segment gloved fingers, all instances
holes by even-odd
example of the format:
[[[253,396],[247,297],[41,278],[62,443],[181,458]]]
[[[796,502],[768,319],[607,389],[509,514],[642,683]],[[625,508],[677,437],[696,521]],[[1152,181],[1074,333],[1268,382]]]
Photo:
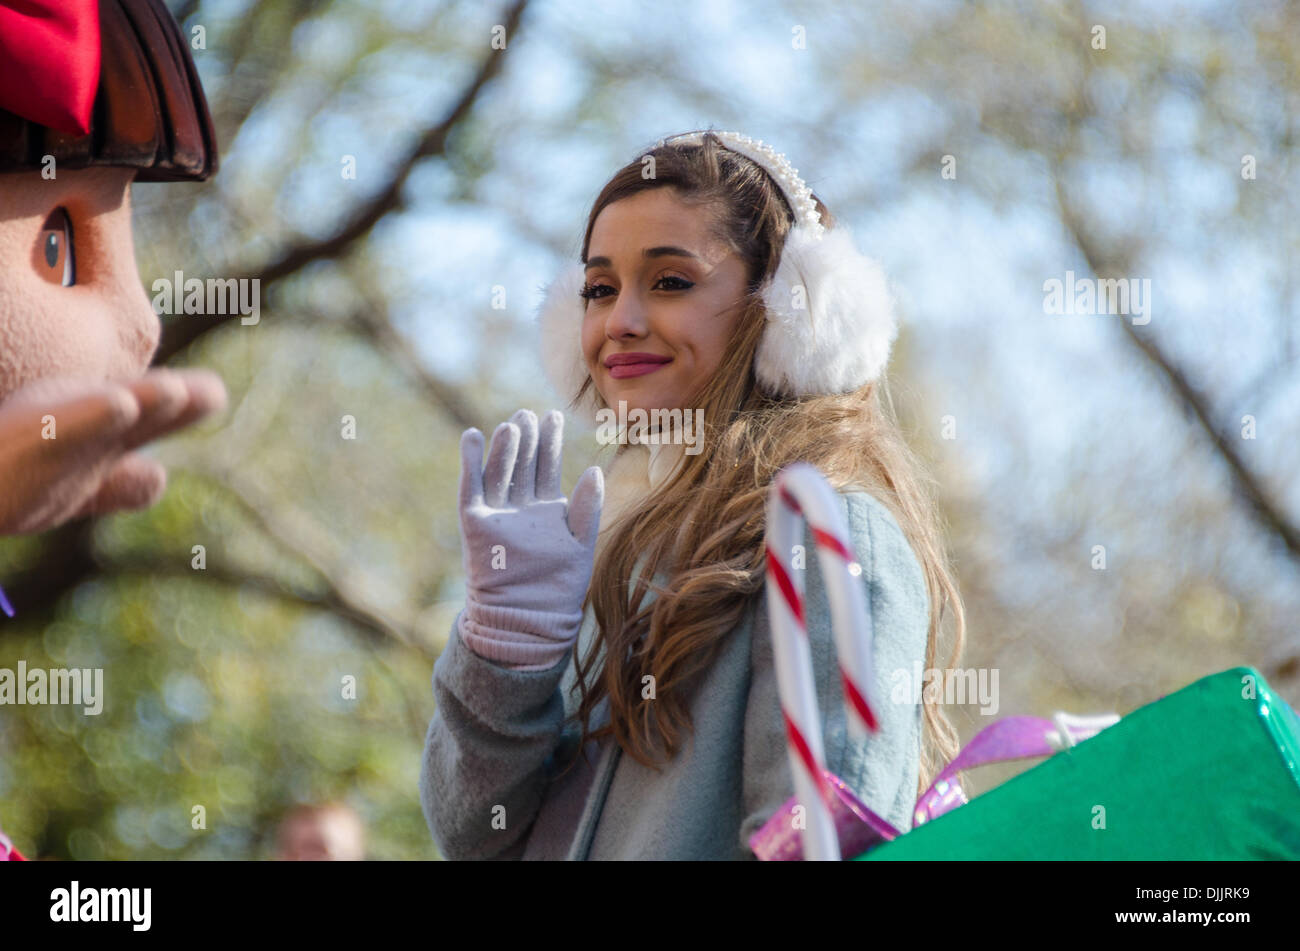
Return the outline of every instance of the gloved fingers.
[[[520,429],[511,422],[502,422],[494,431],[488,453],[487,463],[483,478],[485,501],[488,506],[494,508],[504,508],[507,500],[507,493],[517,456],[520,436]]]
[[[460,450],[462,463],[459,486],[459,508],[464,511],[474,504],[482,504],[484,500],[482,465],[483,461],[483,434],[476,428],[471,427],[463,432],[460,442]]]
[[[533,501],[536,473],[538,434],[538,423],[536,415],[529,409],[519,409],[511,418],[511,422],[519,428],[521,434],[518,453],[509,490],[509,501],[513,506],[522,507]]]
[[[564,418],[562,412],[553,409],[546,414],[540,422],[535,497],[542,500],[556,499],[561,497],[561,453]]]
[[[604,496],[603,472],[599,466],[592,466],[585,471],[578,481],[568,506],[568,528],[575,538],[588,548],[594,547],[599,528],[600,514]]]

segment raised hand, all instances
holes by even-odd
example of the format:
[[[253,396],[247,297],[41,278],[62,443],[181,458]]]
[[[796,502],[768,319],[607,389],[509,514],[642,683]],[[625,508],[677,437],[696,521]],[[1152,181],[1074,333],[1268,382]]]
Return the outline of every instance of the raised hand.
[[[483,434],[473,427],[461,437],[462,466],[459,493],[462,552],[469,596],[480,607],[509,609],[493,615],[498,622],[516,612],[541,612],[570,619],[576,626],[590,579],[604,490],[602,470],[593,465],[577,481],[571,501],[560,494],[563,415],[555,409],[547,413],[539,425],[535,414],[523,408],[494,430],[485,471],[483,467]]]
[[[43,531],[75,517],[148,507],[160,498],[166,485],[166,470],[157,462],[133,451],[146,443],[180,429],[225,405],[226,392],[219,378],[209,371],[158,369],[130,382],[91,382],[68,378],[50,378],[27,385],[0,403],[0,535]]]

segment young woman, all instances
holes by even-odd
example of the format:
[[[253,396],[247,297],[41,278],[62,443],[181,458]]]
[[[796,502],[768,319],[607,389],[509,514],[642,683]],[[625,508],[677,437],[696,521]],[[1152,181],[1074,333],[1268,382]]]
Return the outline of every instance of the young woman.
[[[661,423],[656,437],[621,435],[605,505],[602,469],[588,468],[568,501],[559,492],[562,414],[521,411],[496,428],[483,470],[483,435],[473,428],[462,435],[461,526],[468,595],[432,676],[437,709],[428,733],[420,786],[424,815],[446,858],[601,859],[753,859],[747,840],[793,793],[765,593],[764,516],[767,492],[778,469],[799,459],[811,463],[840,491],[871,614],[880,731],[864,743],[852,740],[847,729],[825,595],[811,536],[805,531],[807,612],[828,766],[881,816],[907,829],[915,798],[956,748],[954,732],[937,705],[897,695],[895,672],[936,666],[943,616],[953,610],[955,662],[964,632],[961,604],[946,562],[935,513],[914,460],[881,402],[881,377],[896,326],[884,280],[780,154],[743,135],[707,132],[668,138],[618,172],[602,190],[589,214],[580,260],[551,285],[541,316],[546,370],[589,420],[607,408],[629,419],[638,408]],[[698,411],[699,433],[656,411]]]

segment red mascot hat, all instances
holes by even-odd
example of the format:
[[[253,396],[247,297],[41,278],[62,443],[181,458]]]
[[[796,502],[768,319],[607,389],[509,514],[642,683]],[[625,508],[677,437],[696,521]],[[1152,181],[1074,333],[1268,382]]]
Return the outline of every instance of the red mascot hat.
[[[218,168],[216,139],[207,103],[184,34],[161,0],[0,0],[0,172],[40,169],[45,156],[53,156],[59,166],[75,169],[96,166],[134,167],[139,181],[207,180]]]

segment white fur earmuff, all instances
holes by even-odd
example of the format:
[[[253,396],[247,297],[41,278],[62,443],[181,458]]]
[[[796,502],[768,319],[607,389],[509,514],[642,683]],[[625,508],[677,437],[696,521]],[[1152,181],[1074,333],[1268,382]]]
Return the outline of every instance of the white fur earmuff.
[[[582,350],[581,333],[585,312],[585,301],[578,295],[585,282],[585,269],[582,263],[567,263],[545,291],[545,296],[538,314],[543,369],[550,383],[566,402],[573,399],[589,375]],[[597,423],[596,413],[600,405],[594,383],[574,410],[590,426],[595,427]]]
[[[755,375],[765,391],[775,395],[805,396],[848,392],[880,377],[884,370],[898,329],[893,299],[880,264],[856,250],[850,231],[842,226],[814,235],[800,225],[789,231],[778,268],[763,294],[768,320],[755,357]]]

